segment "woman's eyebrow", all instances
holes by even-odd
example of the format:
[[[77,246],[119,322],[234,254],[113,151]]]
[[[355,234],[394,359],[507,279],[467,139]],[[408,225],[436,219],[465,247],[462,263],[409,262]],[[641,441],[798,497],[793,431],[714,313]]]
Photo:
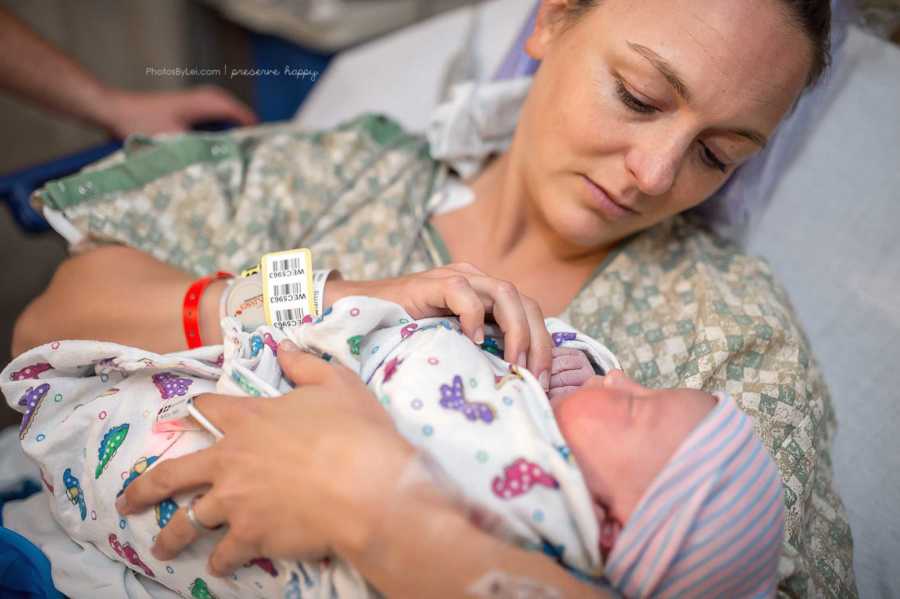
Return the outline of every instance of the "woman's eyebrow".
[[[628,46],[647,60],[661,73],[674,89],[677,94],[686,102],[690,102],[690,94],[684,81],[677,73],[670,63],[654,51],[647,47],[640,44],[628,42]]]
[[[673,66],[661,56],[651,49],[643,45],[632,42],[627,42],[629,47],[648,61],[659,71],[672,87],[678,96],[679,96],[686,102],[690,102],[690,93],[686,85]],[[765,147],[768,141],[766,136],[756,131],[745,129],[728,130],[735,134],[745,138],[761,147]]]

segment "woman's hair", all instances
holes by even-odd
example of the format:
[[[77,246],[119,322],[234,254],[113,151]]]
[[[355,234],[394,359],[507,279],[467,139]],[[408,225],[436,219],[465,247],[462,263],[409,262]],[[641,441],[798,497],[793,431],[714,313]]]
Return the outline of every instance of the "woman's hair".
[[[813,48],[813,60],[806,85],[812,86],[817,81],[827,68],[830,62],[831,5],[829,0],[779,0],[780,4],[785,8],[793,23],[801,29],[807,36]],[[568,18],[575,20],[582,16],[598,5],[601,0],[569,0]]]

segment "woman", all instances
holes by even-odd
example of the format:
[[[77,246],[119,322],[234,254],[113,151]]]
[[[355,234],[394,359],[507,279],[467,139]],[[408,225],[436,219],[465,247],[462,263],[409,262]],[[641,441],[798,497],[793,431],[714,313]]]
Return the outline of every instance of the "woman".
[[[761,3],[689,1],[544,0],[527,51],[541,62],[511,146],[469,183],[474,200],[460,207],[449,200],[448,170],[430,159],[425,145],[381,117],[364,117],[327,133],[307,134],[275,129],[214,138],[188,137],[137,148],[95,171],[47,186],[40,197],[93,237],[121,241],[157,258],[125,248],[102,248],[70,260],[17,323],[16,350],[59,337],[112,339],[163,351],[182,349],[180,302],[193,273],[245,267],[267,251],[300,245],[312,248],[316,267],[339,268],[350,281],[327,283],[326,300],[360,292],[399,301],[414,315],[449,309],[463,315],[474,338],[482,311],[493,311],[508,335],[508,359],[524,360],[539,378],[549,367],[547,335],[537,325],[542,313],[559,314],[612,348],[629,373],[647,386],[725,389],[755,418],[761,436],[782,470],[786,486],[787,532],[781,570],[783,590],[799,595],[855,595],[849,531],[840,501],[832,492],[828,456],[833,419],[827,392],[785,298],[764,264],[742,255],[678,214],[707,198],[772,135],[778,123],[827,63],[828,3],[772,0]],[[496,545],[428,491],[409,505],[409,526],[423,526],[424,540],[407,538],[384,502],[355,500],[357,476],[377,492],[396,489],[410,450],[366,409],[345,409],[313,398],[362,395],[344,375],[330,373],[282,403],[248,404],[220,398],[201,400],[201,408],[226,431],[226,441],[205,453],[144,475],[126,496],[130,510],[175,489],[212,484],[196,516],[208,525],[228,521],[233,533],[211,560],[221,574],[255,551],[288,556],[330,549],[342,554],[385,591],[416,596],[461,595],[494,571],[505,586],[545,581],[558,592],[586,595],[547,560]],[[290,487],[283,474],[293,459],[316,460],[291,431],[302,422],[315,422],[304,442],[324,456],[322,492]],[[250,478],[265,461],[265,485],[284,489],[282,506],[254,500],[235,472]],[[161,537],[161,556],[192,540],[184,513]],[[203,296],[202,338],[215,342],[216,287]],[[225,473],[211,467],[229,451],[242,457]],[[426,565],[440,560],[448,577],[438,587]],[[265,520],[262,514],[291,514],[296,527]],[[281,439],[274,454],[258,448],[268,439]],[[399,275],[445,265],[452,260],[460,264],[419,275]],[[369,470],[371,455],[378,455],[378,477]],[[453,533],[453,548],[433,541]],[[298,538],[307,525],[315,525],[316,535]],[[303,506],[301,517],[286,505]]]

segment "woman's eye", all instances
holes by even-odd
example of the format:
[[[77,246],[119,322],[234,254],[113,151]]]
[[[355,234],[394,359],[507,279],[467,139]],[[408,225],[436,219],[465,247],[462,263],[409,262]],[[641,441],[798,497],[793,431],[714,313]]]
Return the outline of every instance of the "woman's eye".
[[[706,145],[701,142],[700,144],[701,150],[701,159],[708,167],[713,168],[722,172],[726,172],[727,167],[725,163],[720,160]]]
[[[652,114],[659,111],[657,108],[641,101],[627,90],[624,84],[621,80],[616,80],[616,90],[619,98],[627,107],[635,112],[642,114]]]

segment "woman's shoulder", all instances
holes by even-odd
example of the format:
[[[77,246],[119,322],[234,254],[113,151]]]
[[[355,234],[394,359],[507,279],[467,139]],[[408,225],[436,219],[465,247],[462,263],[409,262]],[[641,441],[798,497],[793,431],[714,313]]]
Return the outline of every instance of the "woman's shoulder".
[[[161,179],[181,180],[190,178],[198,171],[208,172],[217,171],[224,178],[235,168],[246,170],[254,161],[273,162],[282,170],[276,172],[274,167],[263,170],[275,176],[323,173],[322,169],[340,174],[349,168],[355,172],[391,154],[402,154],[416,159],[427,166],[433,163],[427,149],[427,142],[422,136],[405,130],[398,122],[383,114],[365,113],[327,129],[311,130],[300,128],[291,122],[267,124],[215,133],[190,133],[149,137],[139,135],[130,137],[121,150],[87,167],[78,174],[52,182],[38,192],[37,199],[56,209],[64,209],[113,192],[126,192]]]
[[[681,386],[734,391],[749,377],[761,381],[784,381],[789,377],[798,384],[809,376],[810,357],[806,339],[785,292],[764,260],[745,254],[737,246],[713,234],[698,221],[683,217],[676,217],[631,239],[591,282],[568,310],[574,325],[606,342],[627,368],[646,385],[665,387]]]
[[[746,253],[737,244],[714,233],[699,218],[681,215],[635,239],[622,251],[629,257],[635,276],[656,281],[661,290],[680,294],[701,306],[712,308],[714,312],[729,313],[728,307],[733,307],[734,314],[745,313],[750,318],[777,317],[779,325],[788,326],[796,322],[788,296],[766,260]],[[750,322],[738,317],[739,322]]]
[[[397,121],[389,116],[382,113],[364,113],[345,121],[333,128],[318,132],[313,135],[322,136],[340,134],[348,134],[362,136],[372,143],[381,146],[389,146],[401,141],[421,141],[425,138],[420,134],[408,131]]]
[[[718,235],[705,225],[701,218],[688,215],[679,215],[637,237],[623,249],[639,262],[655,262],[660,265],[661,275],[675,271],[692,276],[697,275],[701,280],[710,279],[730,287],[739,286],[744,276],[760,277],[769,284],[775,284],[770,267],[764,259],[745,253],[737,244]],[[693,268],[699,269],[695,274]]]
[[[378,202],[381,220],[401,221],[411,212],[424,212],[428,194],[439,169],[429,155],[427,141],[405,130],[392,120],[382,115],[365,114],[323,131],[306,131],[290,123],[266,125],[214,134],[198,133],[152,138],[131,138],[122,152],[75,175],[49,183],[36,193],[37,202],[61,212],[81,238],[102,243],[113,242],[133,246],[187,271],[201,273],[219,269],[234,270],[256,262],[263,253],[335,236],[334,228],[343,223],[357,233],[371,218],[372,203]]]

